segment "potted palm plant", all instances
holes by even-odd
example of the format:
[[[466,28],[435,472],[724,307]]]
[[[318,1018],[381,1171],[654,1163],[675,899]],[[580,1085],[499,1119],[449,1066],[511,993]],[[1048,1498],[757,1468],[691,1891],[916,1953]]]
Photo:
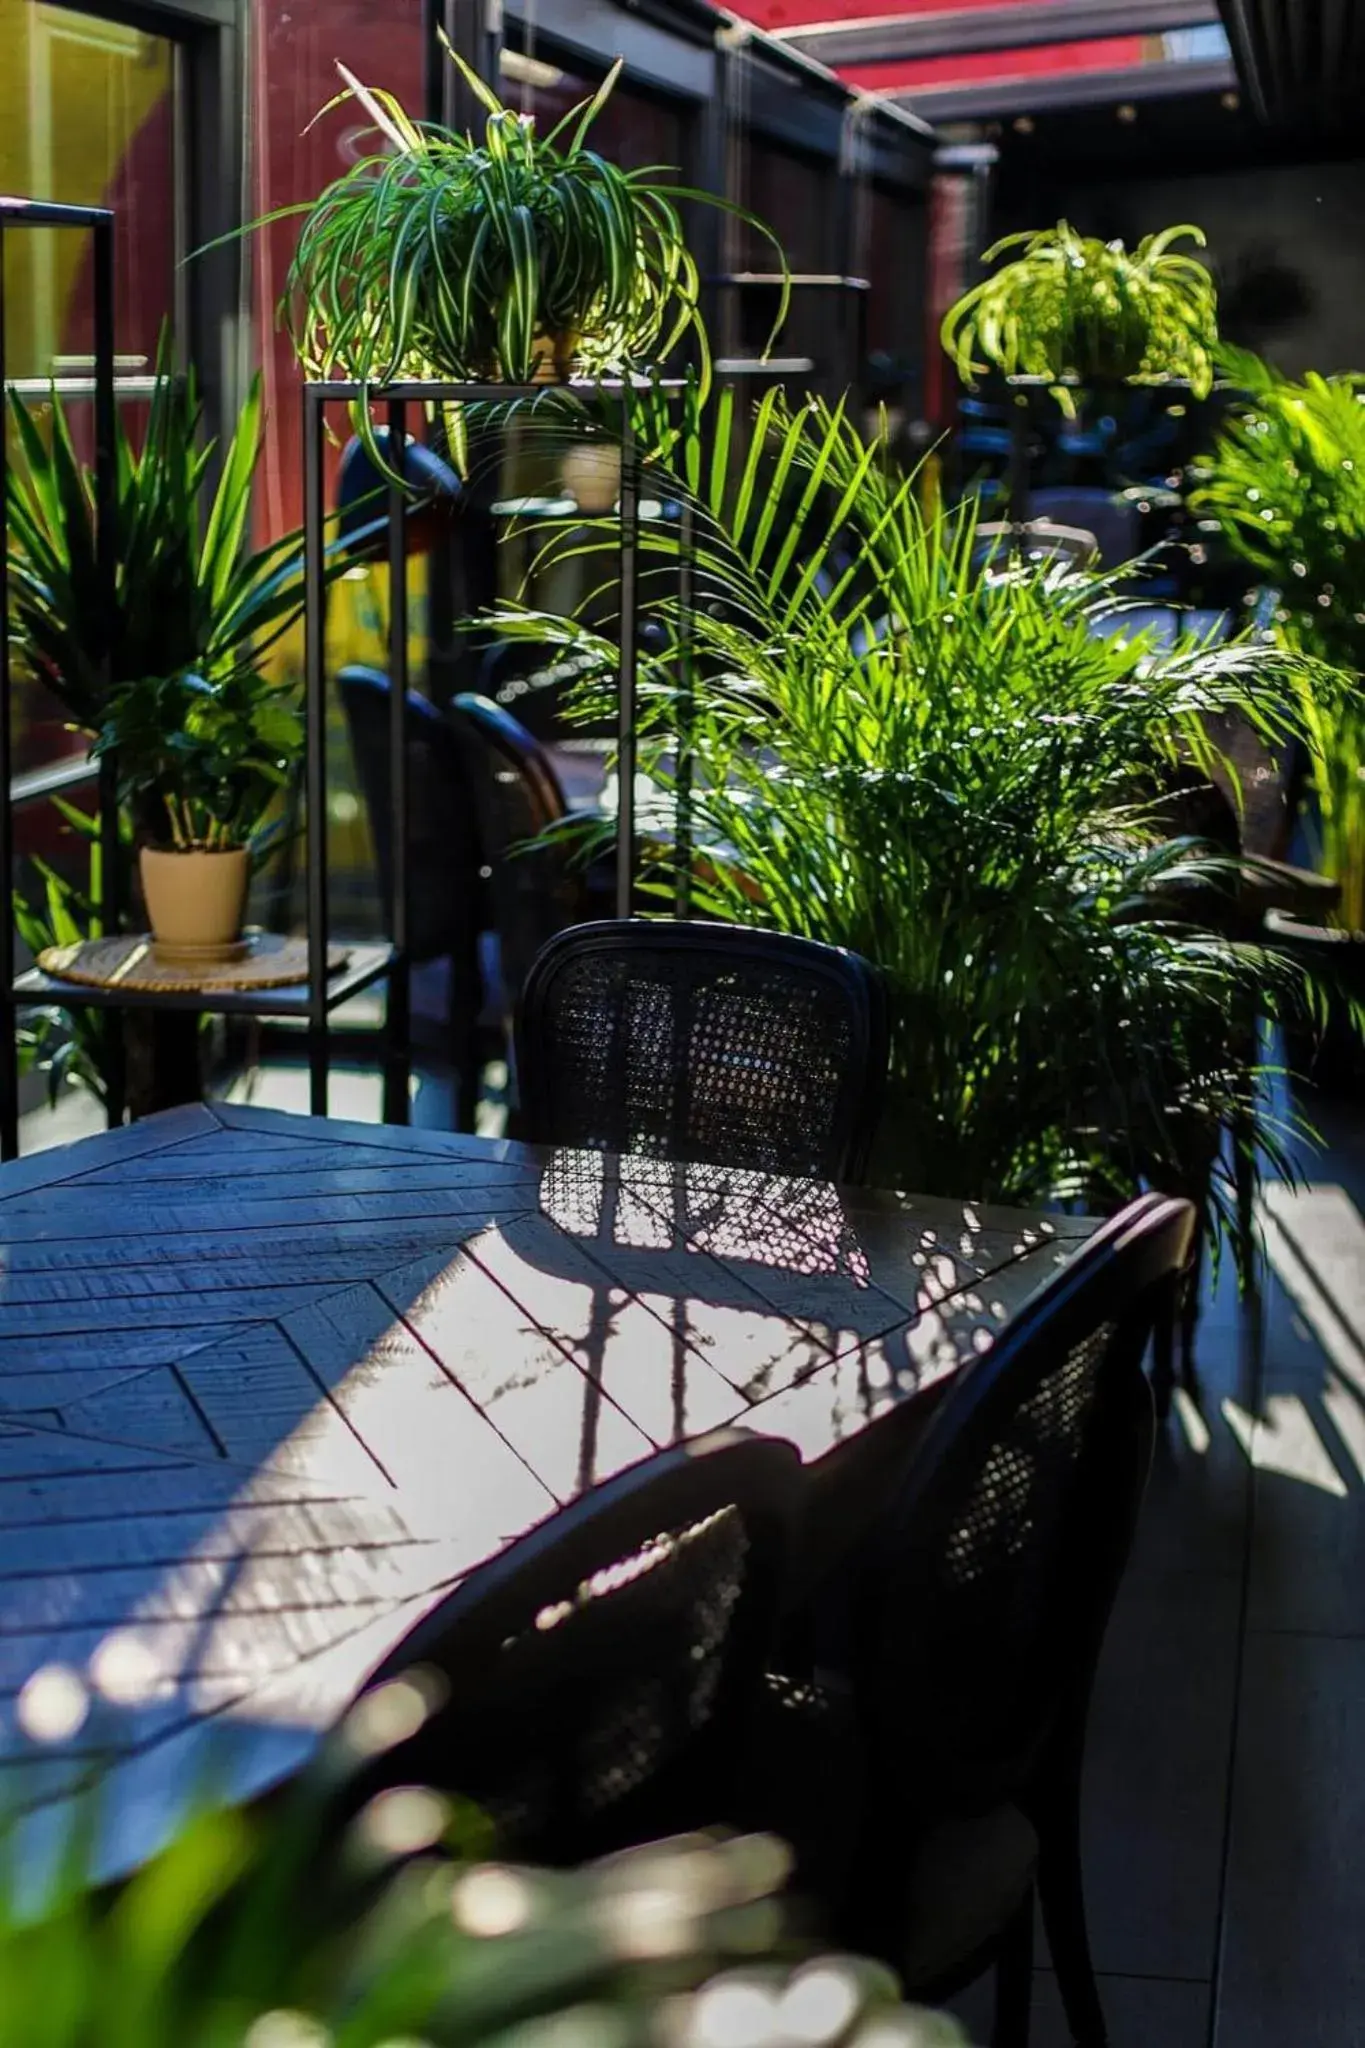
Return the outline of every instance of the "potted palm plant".
[[[1011,259],[964,294],[948,312],[942,327],[942,343],[968,386],[985,371],[1049,380],[1066,402],[1067,387],[1187,380],[1196,396],[1206,396],[1212,387],[1218,333],[1216,288],[1206,264],[1176,244],[1189,240],[1202,247],[1206,238],[1196,226],[1175,226],[1146,238],[1131,253],[1122,242],[1085,237],[1064,220],[1052,228],[1008,235],[985,253],[986,264],[1010,253]]]
[[[1285,943],[1314,962],[1336,997],[1320,1047],[1309,1052],[1317,1079],[1350,1086],[1365,1078],[1358,1027],[1365,1018],[1365,584],[1365,378],[1357,376],[1286,378],[1251,354],[1225,349],[1221,364],[1240,396],[1203,468],[1194,506],[1217,521],[1234,550],[1275,593],[1275,618],[1281,637],[1308,658],[1297,667],[1298,708],[1307,773],[1302,824],[1322,872],[1335,879],[1341,893],[1329,925],[1310,925],[1273,913],[1274,926]]]
[[[653,527],[641,542],[662,571],[653,587],[667,645],[641,655],[641,767],[667,800],[676,795],[679,723],[691,733],[692,899],[698,913],[802,933],[856,949],[884,969],[893,1005],[893,1088],[875,1180],[1024,1205],[1070,1196],[1104,1204],[1152,1182],[1190,1190],[1248,1259],[1253,1245],[1239,1221],[1228,1133],[1252,1165],[1291,1170],[1253,1052],[1233,1059],[1260,1007],[1287,1008],[1303,977],[1275,952],[1214,937],[1172,910],[1184,890],[1229,885],[1227,866],[1190,839],[1172,843],[1151,793],[1188,753],[1210,762],[1205,720],[1238,709],[1277,739],[1295,720],[1284,695],[1297,658],[1250,642],[1161,650],[1142,638],[1107,640],[1092,629],[1114,602],[1113,577],[1023,562],[982,574],[972,506],[926,513],[918,479],[893,474],[842,413],[811,405],[791,415],[772,396],[762,402],[748,452],[737,459],[724,404],[671,488],[695,505],[695,602],[684,612],[676,596],[677,533]],[[616,654],[581,621],[510,612],[502,630],[567,647],[612,679]],[[654,845],[653,874],[670,901],[680,879],[668,841]],[[600,714],[602,695],[587,688],[581,709]]]
[[[620,73],[619,61],[596,93],[543,136],[449,52],[487,113],[481,138],[411,118],[392,94],[370,89],[339,64],[343,93],[372,121],[377,145],[313,200],[266,217],[305,216],[281,303],[300,361],[311,376],[380,384],[398,378],[527,382],[633,371],[657,363],[688,335],[706,359],[698,270],[687,246],[679,204],[727,205],[711,195],[662,181],[657,169],[623,170],[591,147],[591,130]]]

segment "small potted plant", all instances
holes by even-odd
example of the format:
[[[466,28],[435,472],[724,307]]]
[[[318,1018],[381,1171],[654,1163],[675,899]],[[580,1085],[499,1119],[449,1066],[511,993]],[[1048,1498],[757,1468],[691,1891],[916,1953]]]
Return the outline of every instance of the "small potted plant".
[[[1131,253],[1122,242],[1085,237],[1063,220],[1054,228],[1008,235],[985,253],[986,264],[1012,251],[1012,260],[979,282],[950,308],[942,327],[942,342],[966,385],[992,368],[1008,376],[1050,379],[1069,410],[1068,387],[1143,382],[1187,381],[1196,397],[1207,396],[1212,387],[1218,336],[1216,287],[1205,263],[1174,244],[1189,239],[1202,247],[1206,238],[1196,226],[1175,226],[1146,238]]]
[[[249,666],[213,680],[189,671],[126,685],[114,695],[91,756],[115,756],[122,799],[152,828],[139,853],[142,888],[158,956],[170,965],[209,965],[243,955],[242,923],[252,858],[268,813],[288,782],[303,745],[303,721],[286,691]]]
[[[591,148],[591,130],[622,69],[618,61],[596,94],[542,135],[449,52],[487,112],[482,138],[411,118],[392,94],[366,87],[340,64],[343,94],[368,116],[376,131],[377,151],[355,163],[314,201],[266,216],[305,215],[280,307],[307,373],[373,385],[399,378],[530,382],[635,370],[658,362],[690,335],[706,360],[698,268],[687,246],[678,203],[730,206],[712,195],[661,181],[658,168],[624,170]]]

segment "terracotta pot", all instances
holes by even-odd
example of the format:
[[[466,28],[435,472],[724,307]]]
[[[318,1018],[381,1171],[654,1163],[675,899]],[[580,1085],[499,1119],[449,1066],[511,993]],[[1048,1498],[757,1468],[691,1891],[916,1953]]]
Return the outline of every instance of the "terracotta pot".
[[[609,442],[588,440],[570,449],[564,458],[561,474],[563,488],[575,501],[581,511],[590,514],[604,514],[613,511],[619,497],[621,478],[621,456],[619,448]]]
[[[144,847],[140,854],[140,869],[144,896],[158,957],[173,965],[217,964],[242,956],[246,946],[240,937],[249,877],[249,858],[245,849],[209,850],[181,850]]]
[[[533,365],[531,381],[536,384],[562,382],[567,382],[575,372],[581,335],[575,328],[552,334],[538,334],[533,344]]]

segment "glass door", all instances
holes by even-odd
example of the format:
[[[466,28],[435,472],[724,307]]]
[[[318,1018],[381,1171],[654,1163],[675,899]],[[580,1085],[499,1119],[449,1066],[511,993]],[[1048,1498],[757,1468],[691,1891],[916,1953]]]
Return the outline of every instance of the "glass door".
[[[178,46],[167,37],[36,0],[0,0],[0,190],[69,203],[110,205],[116,213],[117,345],[126,372],[149,369],[161,320],[174,311],[181,219],[177,106]],[[66,231],[30,231],[8,238],[6,285],[8,365],[12,378],[45,378],[88,368],[91,295],[91,254],[85,238]]]

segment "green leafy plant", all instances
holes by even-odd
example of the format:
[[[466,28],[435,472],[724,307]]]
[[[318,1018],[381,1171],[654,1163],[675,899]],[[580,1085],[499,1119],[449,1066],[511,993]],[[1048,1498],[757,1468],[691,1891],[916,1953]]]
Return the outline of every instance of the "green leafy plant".
[[[201,508],[217,450],[201,438],[203,411],[193,378],[174,375],[169,339],[163,332],[143,442],[135,449],[121,420],[117,428],[116,581],[110,608],[100,585],[94,473],[78,461],[63,403],[55,391],[42,409],[11,392],[8,401],[18,450],[7,479],[11,634],[15,651],[59,700],[75,725],[93,733],[103,724],[110,691],[153,678],[198,673],[213,682],[259,663],[266,650],[295,624],[302,607],[300,535],[296,532],[259,551],[248,545],[252,485],[263,445],[262,395],[258,378],[221,453],[220,472],[201,525]]]
[[[79,943],[99,934],[100,850],[98,819],[55,797],[52,803],[69,828],[88,844],[88,879],[85,885],[68,879],[40,857],[30,861],[35,888],[16,887],[12,898],[16,935],[35,958],[47,948]],[[67,1088],[82,1088],[103,1105],[106,1099],[102,1060],[105,1021],[97,1010],[79,1006],[70,1011],[44,1004],[19,1010],[16,1027],[19,1073],[39,1072],[44,1078],[49,1109],[54,1108]]]
[[[1151,1180],[1207,1196],[1208,1225],[1232,1228],[1243,1256],[1252,1250],[1234,1201],[1227,1135],[1251,1166],[1291,1171],[1254,1054],[1254,1018],[1298,999],[1300,973],[1270,951],[1217,937],[1179,909],[1184,899],[1229,891],[1227,867],[1190,839],[1170,842],[1156,797],[1170,769],[1215,763],[1204,720],[1236,708],[1276,739],[1292,725],[1293,656],[1253,644],[1156,646],[1091,630],[1115,606],[1114,578],[1011,561],[983,574],[973,508],[926,514],[916,478],[896,478],[840,412],[765,399],[741,459],[728,395],[706,433],[683,436],[676,489],[695,503],[696,602],[677,598],[678,535],[660,522],[645,535],[651,604],[668,644],[641,652],[641,766],[669,806],[686,796],[700,853],[691,884],[697,913],[785,929],[856,949],[885,970],[893,1004],[893,1091],[876,1178],[937,1193],[1028,1204],[1061,1196],[1118,1199]],[[501,629],[594,656],[601,682],[580,701],[599,716],[616,673],[613,644],[578,620],[509,612]],[[677,861],[666,838],[653,848],[656,884],[671,897]],[[695,772],[685,793],[676,769],[678,731],[690,730]]]
[[[1085,385],[1187,379],[1198,397],[1211,390],[1218,336],[1216,287],[1205,263],[1174,245],[1185,239],[1204,246],[1204,234],[1195,226],[1176,226],[1146,238],[1131,253],[1122,242],[1082,236],[1063,220],[1054,228],[1008,235],[985,253],[988,264],[1013,251],[1012,259],[973,287],[949,310],[942,327],[943,344],[967,384],[988,370]]]
[[[310,203],[269,215],[305,214],[282,305],[300,360],[310,375],[379,384],[402,377],[489,378],[528,383],[547,354],[562,373],[571,358],[589,375],[637,369],[660,361],[689,334],[706,357],[697,266],[687,248],[679,204],[725,205],[711,195],[661,181],[658,168],[626,171],[610,163],[588,145],[591,128],[621,72],[619,61],[596,94],[542,136],[454,57],[487,113],[482,139],[411,119],[391,94],[369,89],[339,64],[344,91],[373,121],[379,144]]]
[[[192,672],[148,678],[123,686],[111,699],[105,721],[91,750],[93,758],[115,757],[122,800],[159,822],[164,835],[176,849],[251,847],[290,777],[303,747],[303,722],[295,705],[279,687],[254,669],[234,669],[214,682]]]
[[[1277,618],[1286,640],[1324,665],[1301,670],[1301,712],[1312,772],[1319,860],[1343,887],[1337,918],[1348,930],[1365,931],[1365,699],[1358,684],[1365,669],[1365,377],[1309,375],[1300,382],[1287,379],[1252,354],[1225,350],[1222,368],[1240,396],[1201,472],[1202,482],[1192,501],[1197,509],[1216,518],[1235,551],[1277,591]]]
[[[77,1809],[58,1880],[35,1908],[16,1881],[0,1889],[0,2040],[43,2048],[410,2048],[649,2048],[717,2039],[727,2009],[742,2018],[749,2048],[780,2048],[798,2039],[819,2048],[966,2048],[951,2021],[900,2006],[895,1980],[879,1966],[848,1957],[803,1954],[786,1936],[778,1891],[790,1868],[786,1849],[772,1838],[696,1836],[644,1847],[575,1872],[480,1864],[490,1833],[475,1812],[416,1786],[393,1786],[344,1825],[335,1797],[357,1726],[386,1704],[383,1692],[361,1702],[331,1757],[280,1811],[203,1811],[167,1849],[116,1890],[92,1894],[83,1881],[98,1808]]]

